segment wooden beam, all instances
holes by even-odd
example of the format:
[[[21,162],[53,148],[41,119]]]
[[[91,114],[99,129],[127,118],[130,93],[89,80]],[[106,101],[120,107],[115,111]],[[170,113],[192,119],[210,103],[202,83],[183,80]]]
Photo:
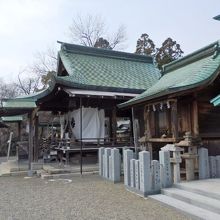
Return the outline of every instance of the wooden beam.
[[[149,137],[148,142],[152,142],[167,143],[173,143],[177,141],[178,140],[176,140],[173,138],[150,138]]]

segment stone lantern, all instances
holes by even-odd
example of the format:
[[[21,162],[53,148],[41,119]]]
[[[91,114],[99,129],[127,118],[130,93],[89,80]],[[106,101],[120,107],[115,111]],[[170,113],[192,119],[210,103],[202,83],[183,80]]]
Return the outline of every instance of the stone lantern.
[[[195,172],[197,164],[196,164],[198,156],[197,150],[198,142],[197,144],[193,143],[196,141],[194,140],[193,142],[193,138],[190,132],[186,132],[183,140],[176,144],[176,146],[179,146],[184,148],[184,152],[181,156],[183,157],[181,158],[185,160],[186,179],[188,181],[194,180],[195,178]]]

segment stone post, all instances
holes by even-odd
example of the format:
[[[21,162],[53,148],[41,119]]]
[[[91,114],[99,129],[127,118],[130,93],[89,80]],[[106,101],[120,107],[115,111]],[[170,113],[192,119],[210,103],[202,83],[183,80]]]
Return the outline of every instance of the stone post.
[[[216,157],[212,156],[209,156],[209,162],[210,174],[210,178],[216,178],[217,176],[217,172],[216,161]]]
[[[162,188],[170,187],[172,184],[171,170],[170,159],[170,152],[168,151],[159,151],[159,159],[161,167],[160,172],[161,170],[161,184]]]
[[[124,156],[123,160],[124,172],[124,183],[126,186],[130,186],[130,160],[133,159],[134,155],[133,156],[133,151],[129,149],[125,150],[124,151],[124,155],[122,156]]]
[[[139,164],[139,160],[135,160],[135,186],[137,190],[140,190],[140,173]]]
[[[112,180],[112,172],[113,174],[112,165],[112,156],[110,153],[109,160],[109,174],[108,179],[111,180]],[[111,152],[112,154],[112,151]]]
[[[103,159],[104,151],[104,147],[100,147],[102,148],[99,148],[99,175],[102,176],[103,176]]]
[[[119,151],[120,150],[115,148],[111,150],[111,167],[110,171],[111,173],[110,177],[111,175],[111,180],[114,182],[120,182],[121,165],[121,159]]]
[[[152,188],[154,192],[159,192],[161,188],[160,173],[160,165],[159,161],[155,160],[152,160],[151,162],[152,170],[151,168],[152,172]]]
[[[172,164],[173,172],[173,179],[174,183],[176,183],[180,182],[180,163],[182,162],[181,157],[181,156],[180,152],[184,150],[183,149],[179,147],[174,145],[175,144],[168,144],[161,148],[162,151],[165,151],[172,152],[173,156],[174,157],[170,158],[170,163]]]
[[[135,159],[131,159],[130,162],[130,186],[134,188],[135,186]]]
[[[141,151],[143,152],[139,152],[139,160],[140,178],[140,191],[145,195],[146,195],[151,192],[151,179],[150,158],[150,153],[147,151]]]
[[[216,174],[217,178],[220,178],[220,155],[216,156]]]
[[[199,163],[199,179],[206,179],[210,177],[209,168],[208,150],[209,149],[204,148],[200,148],[198,149]]]
[[[111,154],[111,148],[105,148],[105,151],[103,157],[104,171],[104,176],[105,178],[109,178],[109,157]]]
[[[182,161],[180,155],[180,151],[174,151],[173,154],[173,159],[172,157],[173,163],[173,176],[174,174],[173,179],[174,183],[179,183],[180,181],[180,164]]]

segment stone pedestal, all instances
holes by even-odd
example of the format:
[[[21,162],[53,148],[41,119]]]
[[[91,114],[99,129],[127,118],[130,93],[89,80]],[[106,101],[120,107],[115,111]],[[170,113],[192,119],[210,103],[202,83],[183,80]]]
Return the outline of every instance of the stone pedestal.
[[[124,183],[126,186],[130,186],[130,160],[133,159],[134,155],[133,156],[133,151],[129,149],[125,150],[124,151],[123,156],[124,156],[123,160],[124,174]]]
[[[140,190],[140,173],[139,164],[139,160],[135,160],[135,186],[137,190]]]
[[[99,148],[99,175],[102,176],[103,176],[103,166],[104,168],[103,163],[103,159],[104,151],[104,147],[100,147],[102,148]]]
[[[199,179],[206,179],[210,177],[209,168],[208,150],[209,149],[204,148],[200,148],[198,149],[199,163]]]
[[[147,151],[143,151],[139,153],[139,157],[140,179],[140,190],[144,195],[148,195],[146,194],[151,193],[151,173],[150,164],[151,166],[150,157],[150,153]]]
[[[170,152],[168,151],[159,151],[159,159],[161,167],[160,172],[161,170],[161,182],[162,188],[170,187],[172,184],[171,170],[170,159]]]
[[[152,190],[155,192],[159,192],[161,188],[160,173],[160,165],[159,161],[155,160],[154,159],[151,163],[152,171]]]
[[[181,156],[185,159],[186,177],[186,180],[189,181],[194,180],[195,178],[195,161],[196,157],[191,155],[185,155]]]
[[[186,132],[183,140],[176,144],[175,145],[180,147],[184,147],[184,154],[181,155],[182,158],[185,162],[185,166],[186,180],[189,181],[194,180],[195,178],[195,170],[198,169],[198,155],[197,150],[198,152],[197,146],[200,144],[201,140],[198,136],[192,136],[191,132]]]

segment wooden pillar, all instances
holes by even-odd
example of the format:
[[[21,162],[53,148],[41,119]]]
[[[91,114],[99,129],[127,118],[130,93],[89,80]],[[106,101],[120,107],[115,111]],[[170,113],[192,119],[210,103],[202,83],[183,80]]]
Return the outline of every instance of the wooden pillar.
[[[152,155],[153,153],[152,142],[149,142],[149,140],[152,136],[151,130],[150,119],[150,111],[149,106],[145,106],[144,110],[144,114],[145,130],[145,136],[148,142],[147,143],[148,151],[150,152],[151,160],[153,159],[153,155]]]
[[[132,107],[132,120],[133,134],[134,141],[135,153],[137,159],[138,153],[138,143],[137,130],[135,124],[134,108],[135,107]]]
[[[171,121],[172,133],[173,137],[175,140],[176,143],[178,136],[178,119],[177,104],[177,100],[173,102],[171,106]]]
[[[34,135],[34,158],[33,158],[36,163],[38,160],[38,156],[39,148],[38,150],[39,146],[39,136],[38,132],[39,118],[37,114],[36,113],[34,120],[34,129],[35,127],[34,132],[35,130]]]
[[[145,133],[144,131],[145,136],[147,136],[148,126],[148,125],[147,121],[149,116],[148,115],[148,106],[145,106],[144,109],[144,125]]]
[[[83,133],[82,126],[82,120],[83,122],[82,113],[82,97],[80,97],[80,172],[82,176],[82,174],[83,170],[82,172],[83,158],[82,149],[83,145],[82,138],[83,138],[82,133]]]
[[[116,107],[117,106],[113,107],[112,114],[112,134],[113,142],[112,143],[114,144],[118,141],[116,140],[117,136],[117,111]]]
[[[21,141],[21,121],[19,121],[18,124],[18,140]]]
[[[29,167],[30,175],[32,175],[31,172],[31,164],[33,161],[33,112],[31,112],[28,114],[29,124],[29,140],[28,155],[28,159],[29,159],[28,163]]]
[[[193,133],[195,136],[199,135],[199,127],[198,112],[198,103],[196,97],[195,98],[193,101],[192,106],[192,119],[193,119],[192,123],[192,127]]]
[[[166,118],[167,132],[168,136],[171,132],[171,128],[170,124],[171,120],[170,113],[170,109],[169,109],[164,110],[166,111]]]

